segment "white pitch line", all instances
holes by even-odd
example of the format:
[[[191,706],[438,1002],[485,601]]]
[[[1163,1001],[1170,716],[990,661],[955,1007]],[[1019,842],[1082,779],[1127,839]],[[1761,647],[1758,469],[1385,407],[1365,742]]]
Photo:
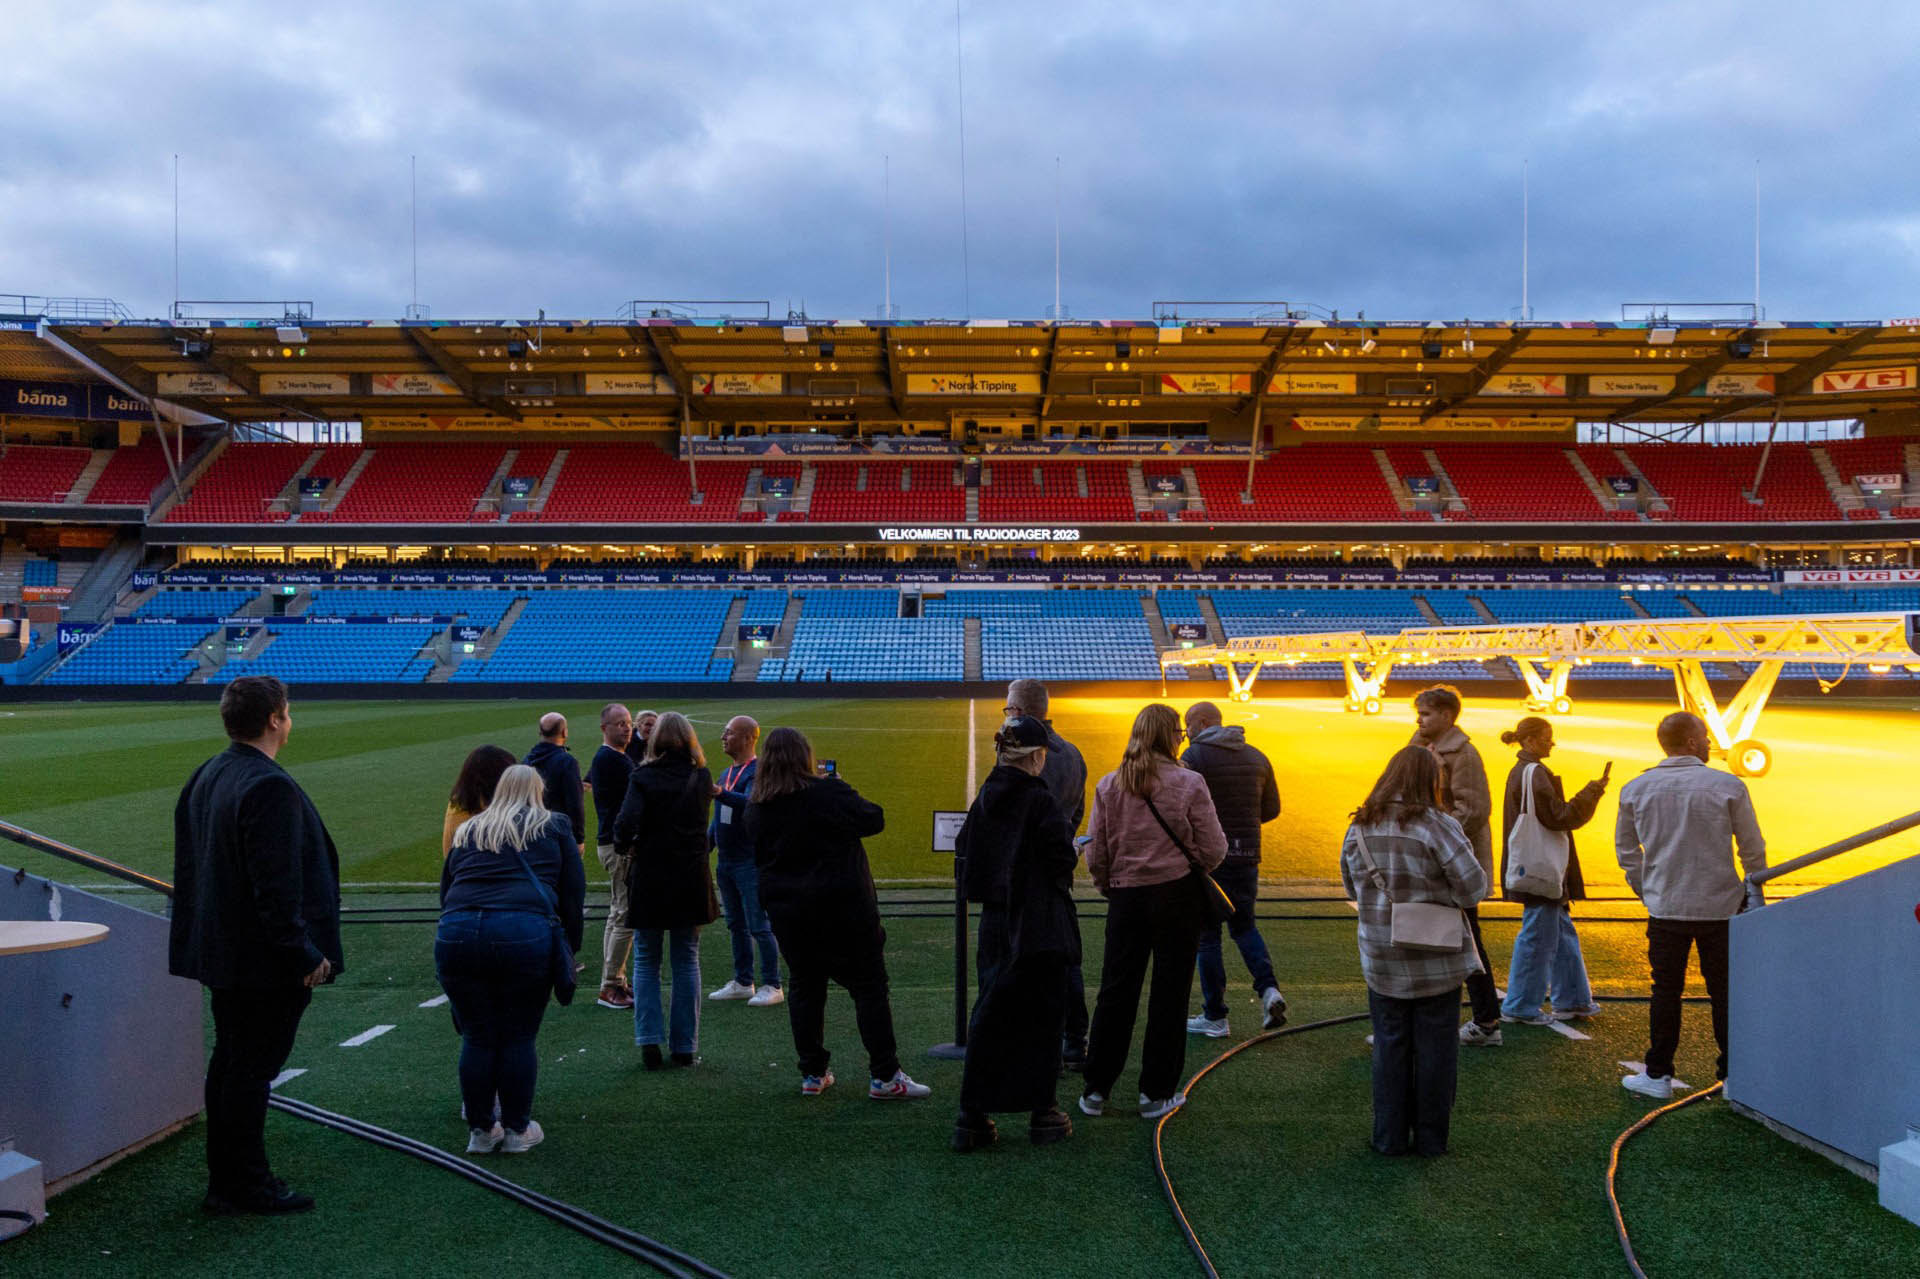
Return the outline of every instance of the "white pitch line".
[[[975,724],[975,699],[970,698],[968,708],[967,752],[966,785],[964,800],[970,806],[976,792],[977,764],[977,736]]]
[[[1591,1040],[1590,1036],[1574,1028],[1569,1024],[1556,1020],[1550,1024],[1550,1029],[1563,1036],[1573,1040]]]
[[[396,1028],[393,1024],[379,1024],[359,1034],[341,1042],[338,1046],[345,1048],[351,1048],[361,1046],[374,1039]]]
[[[418,1004],[418,1008],[431,1008],[445,1005],[450,999],[445,993]]]
[[[275,1089],[308,1072],[305,1068],[292,1068],[282,1070],[269,1084],[270,1090]]]

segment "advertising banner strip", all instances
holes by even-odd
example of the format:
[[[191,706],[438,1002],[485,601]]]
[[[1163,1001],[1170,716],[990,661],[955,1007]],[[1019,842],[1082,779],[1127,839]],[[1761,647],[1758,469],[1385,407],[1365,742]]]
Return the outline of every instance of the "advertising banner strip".
[[[1181,373],[1162,373],[1159,378],[1161,394],[1220,395],[1244,395],[1251,392],[1252,374],[1229,374],[1206,372],[1185,372]]]
[[[1611,375],[1594,374],[1588,377],[1588,395],[1598,397],[1638,398],[1672,394],[1676,376],[1661,374]]]
[[[1913,389],[1916,385],[1916,366],[1903,366],[1867,369],[1832,370],[1818,375],[1808,389],[1815,394],[1851,394]]]
[[[1357,375],[1349,373],[1283,373],[1272,376],[1267,387],[1267,393],[1273,395],[1316,396],[1321,395],[1353,395],[1357,389]]]
[[[677,393],[670,378],[654,374],[600,373],[585,373],[583,377],[583,392],[588,395],[645,396],[670,396]]]
[[[150,412],[146,400],[124,394],[110,385],[0,379],[0,413],[74,420],[138,420],[147,418]]]
[[[399,373],[395,374],[372,374],[370,380],[370,392],[376,396],[432,397],[439,396],[457,396],[462,394],[457,385],[447,376],[439,374]]]
[[[259,376],[260,392],[264,395],[332,396],[351,394],[350,376],[343,373],[318,373],[262,372]]]
[[[691,375],[693,394],[707,396],[757,396],[780,395],[785,393],[785,376],[780,373],[697,373]]]
[[[1353,415],[1332,416],[1300,415],[1292,419],[1293,425],[1300,430],[1318,432],[1471,432],[1476,433],[1561,432],[1573,429],[1575,419],[1567,416],[1537,417],[1461,414],[1438,416],[1424,421],[1415,416]]]
[[[164,372],[157,375],[156,392],[161,395],[207,396],[219,395],[240,395],[245,393],[241,387],[223,374],[194,372]]]
[[[479,414],[443,414],[430,412],[404,415],[380,414],[363,414],[363,428],[368,433],[432,430],[448,433],[510,431],[516,434],[545,431],[579,433],[669,429],[670,423],[658,418],[591,415],[527,415],[518,422]]]
[[[1504,396],[1562,397],[1568,395],[1567,378],[1564,374],[1503,374],[1491,376],[1480,390],[1481,395]]]
[[[906,378],[906,392],[910,395],[958,395],[962,396],[1037,395],[1042,394],[1042,376],[1036,373],[976,374],[949,374],[907,373]]]
[[[1775,383],[1773,374],[1737,373],[1720,373],[1712,376],[1701,386],[1695,389],[1693,394],[1711,396],[1770,396],[1774,394]]]

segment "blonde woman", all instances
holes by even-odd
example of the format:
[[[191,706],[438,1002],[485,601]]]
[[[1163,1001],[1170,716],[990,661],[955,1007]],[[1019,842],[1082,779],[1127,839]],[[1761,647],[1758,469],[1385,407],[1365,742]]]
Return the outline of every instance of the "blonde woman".
[[[556,915],[571,951],[580,949],[585,885],[583,868],[568,821],[543,807],[544,781],[532,767],[516,764],[502,772],[490,805],[456,829],[441,881],[442,914],[435,943],[436,974],[452,1005],[462,1033],[459,1075],[466,1115],[491,1116],[497,1095],[500,1121],[488,1127],[470,1127],[468,1153],[524,1153],[543,1139],[543,1130],[530,1113],[537,1072],[535,1038],[553,989],[552,928]]]
[[[1210,871],[1224,860],[1227,843],[1205,780],[1177,763],[1181,720],[1171,707],[1153,703],[1137,714],[1119,769],[1102,778],[1095,791],[1086,860],[1095,886],[1109,901],[1100,991],[1093,1016],[1080,1109],[1098,1116],[1125,1063],[1149,961],[1153,969],[1140,1078],[1141,1116],[1156,1119],[1183,1104],[1177,1088],[1184,1068],[1187,1010],[1204,916],[1198,890],[1190,875],[1196,864]]]
[[[647,1070],[661,1069],[663,1041],[675,1065],[693,1066],[697,1049],[700,1007],[699,928],[715,918],[707,832],[713,786],[701,746],[689,720],[676,711],[658,715],[641,763],[634,769],[614,826],[615,854],[629,858],[628,921],[633,933],[633,987],[635,1036]],[[660,982],[663,953],[672,967],[672,997],[663,1017]]]

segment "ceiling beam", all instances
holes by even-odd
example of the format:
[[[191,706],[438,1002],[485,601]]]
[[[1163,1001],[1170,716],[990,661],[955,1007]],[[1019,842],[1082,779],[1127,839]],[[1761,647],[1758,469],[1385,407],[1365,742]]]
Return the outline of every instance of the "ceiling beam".
[[[1690,397],[1734,359],[1727,352],[1727,346],[1737,342],[1752,342],[1755,331],[1749,328],[1736,333],[1710,355],[1685,367],[1677,374],[1673,389],[1665,394],[1635,400],[1617,410],[1607,418],[1611,422],[1624,422],[1628,419]]]
[[[1852,337],[1836,344],[1821,353],[1795,365],[1784,373],[1776,375],[1773,396],[1776,403],[1783,398],[1802,393],[1822,374],[1859,351],[1885,331],[1878,326],[1863,329]],[[1752,406],[1741,402],[1718,411],[1702,419],[1702,423],[1721,421]]]
[[[1051,328],[1050,338],[1042,378],[1042,396],[1039,416],[1043,422],[1047,419],[1053,398],[1053,386],[1062,324],[1056,321]]]
[[[123,357],[108,353],[99,343],[87,339],[72,331],[48,329],[58,340],[80,350],[90,359],[142,396],[151,399],[157,395],[158,375]]]
[[[472,373],[438,342],[430,338],[419,325],[402,325],[401,331],[412,345],[458,388],[464,397],[471,402],[496,414],[518,422],[524,417],[517,408],[502,397],[490,395],[480,391]]]
[[[1236,420],[1244,418],[1259,404],[1280,363],[1293,340],[1302,331],[1295,327],[1278,330],[1279,340],[1255,374],[1248,394],[1229,414],[1229,418]],[[1268,335],[1269,341],[1277,330],[1269,329]]]
[[[900,343],[892,330],[881,330],[886,355],[885,372],[888,390],[888,397],[896,418],[901,421],[905,421],[904,402],[904,375],[899,365],[898,350]]]
[[[1514,330],[1506,341],[1497,346],[1489,355],[1475,364],[1470,372],[1467,387],[1461,394],[1443,399],[1432,405],[1420,415],[1420,421],[1424,423],[1455,408],[1480,394],[1511,359],[1526,339],[1527,330]],[[1423,334],[1422,342],[1430,340]]]

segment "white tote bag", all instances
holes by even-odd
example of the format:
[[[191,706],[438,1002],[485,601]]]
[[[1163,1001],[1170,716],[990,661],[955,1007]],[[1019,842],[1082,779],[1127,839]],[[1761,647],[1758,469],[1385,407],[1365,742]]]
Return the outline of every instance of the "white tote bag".
[[[1534,771],[1540,766],[1536,763],[1528,766],[1522,785],[1522,807],[1509,834],[1504,882],[1507,891],[1556,900],[1562,897],[1569,859],[1570,841],[1567,832],[1550,830],[1540,822],[1534,810]]]

